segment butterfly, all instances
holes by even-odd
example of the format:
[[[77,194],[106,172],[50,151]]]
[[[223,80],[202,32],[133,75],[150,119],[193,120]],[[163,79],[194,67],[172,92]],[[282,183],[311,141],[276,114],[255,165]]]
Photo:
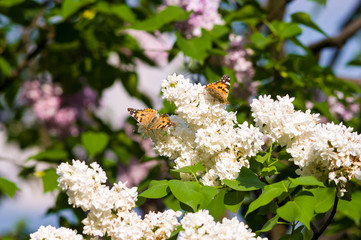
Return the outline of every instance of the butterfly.
[[[128,111],[131,116],[142,126],[147,130],[161,129],[164,128],[168,127],[175,126],[175,123],[171,121],[168,115],[164,114],[157,116],[157,110],[152,109],[148,108],[148,109],[139,110],[131,108],[128,108]]]
[[[221,103],[225,104],[229,104],[228,100],[227,100],[230,87],[230,79],[229,75],[223,75],[221,79],[218,81],[214,83],[209,83],[211,84],[206,85],[205,89],[216,99],[220,101]]]

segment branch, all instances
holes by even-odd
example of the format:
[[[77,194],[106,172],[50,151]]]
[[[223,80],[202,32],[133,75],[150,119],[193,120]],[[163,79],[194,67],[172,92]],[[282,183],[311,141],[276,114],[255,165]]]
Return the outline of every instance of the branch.
[[[287,4],[293,1],[293,0],[281,0],[272,1],[270,0],[268,3],[268,7],[267,7],[270,11],[270,12],[266,18],[268,22],[269,21],[270,22],[276,19],[278,20],[282,20],[284,16],[285,11]]]
[[[335,47],[340,48],[345,44],[347,40],[353,36],[357,31],[361,29],[361,15],[349,24],[336,36],[331,38],[327,38],[320,41],[312,44],[309,46],[312,52],[316,55],[324,48],[329,47]]]
[[[336,212],[339,198],[338,199],[337,192],[336,191],[333,208],[330,215],[325,223],[321,228],[322,229],[318,230],[314,227],[316,226],[311,225],[311,227],[314,232],[312,239],[313,240],[317,240],[322,234],[326,229],[333,219],[334,216]]]

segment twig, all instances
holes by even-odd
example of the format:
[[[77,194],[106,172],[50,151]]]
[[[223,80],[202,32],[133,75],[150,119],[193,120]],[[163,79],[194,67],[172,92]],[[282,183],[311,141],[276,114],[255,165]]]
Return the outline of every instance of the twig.
[[[349,38],[351,38],[357,31],[361,29],[361,15],[349,24],[336,36],[331,38],[327,38],[320,41],[312,44],[309,46],[312,52],[316,55],[324,48],[329,47],[334,47],[341,48]]]
[[[361,0],[353,10],[351,14],[348,14],[348,18],[342,23],[342,29],[346,27],[345,26],[349,25],[355,18],[355,17],[359,16],[359,15],[361,8]],[[328,65],[329,67],[333,67],[336,62],[341,54],[343,48],[338,48],[333,54],[330,61]]]
[[[315,226],[311,224],[311,227],[314,232],[312,239],[313,240],[317,240],[322,234],[326,229],[333,219],[334,216],[336,212],[339,198],[338,199],[337,192],[336,191],[333,208],[330,215],[324,225],[318,230],[317,230]]]
[[[292,2],[294,0],[283,0],[283,2],[278,0],[275,2],[273,2],[269,1],[269,5],[268,8],[272,8],[273,10],[269,13],[267,17],[266,16],[267,21],[271,22],[273,20],[277,19],[281,20],[282,19],[284,15],[285,9],[288,3]],[[278,5],[275,6],[275,3],[280,5],[276,6]]]

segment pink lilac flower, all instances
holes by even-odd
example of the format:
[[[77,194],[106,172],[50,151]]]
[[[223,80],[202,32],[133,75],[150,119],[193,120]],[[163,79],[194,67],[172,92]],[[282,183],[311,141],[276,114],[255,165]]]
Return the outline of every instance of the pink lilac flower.
[[[224,62],[225,66],[234,70],[237,82],[234,85],[234,95],[246,101],[250,100],[251,97],[256,95],[259,82],[252,81],[255,73],[252,63],[249,58],[253,53],[250,49],[246,49],[244,45],[245,45],[243,37],[232,33],[229,37],[230,43],[227,54],[224,58]]]
[[[316,100],[314,101],[319,102],[327,102],[329,107],[330,112],[335,116],[341,120],[346,121],[348,121],[355,117],[356,115],[359,111],[360,107],[355,98],[353,97],[344,97],[343,93],[339,92],[335,92],[335,96],[326,96],[323,94],[319,94]],[[306,108],[311,109],[315,106],[312,102],[308,101],[307,103],[306,101]],[[320,123],[325,123],[329,121],[325,118],[325,117],[321,117]],[[345,100],[345,103],[340,102],[340,100]]]
[[[23,92],[23,96],[27,101],[31,102],[35,102],[41,97],[42,93],[40,89],[40,82],[38,81],[28,81],[23,84],[23,89],[27,89],[24,91]]]
[[[223,25],[224,22],[218,12],[218,8],[221,0],[166,0],[166,5],[175,5],[179,6],[188,12],[192,12],[188,20],[180,22],[176,25],[183,33],[187,38],[191,38],[195,36],[201,36],[202,32],[201,33],[202,28],[208,30],[212,30],[215,25]]]
[[[339,92],[338,94],[337,92],[337,97],[333,96],[328,97],[328,103],[330,107],[330,111],[332,114],[337,116],[343,120],[347,121],[352,119],[358,113],[359,109],[359,104],[354,101],[356,100],[352,97],[349,97],[345,98],[346,102],[346,106],[342,103],[338,101],[338,97],[340,99],[344,99],[344,98],[343,94]]]
[[[234,69],[236,76],[238,81],[243,83],[251,81],[254,76],[255,72],[252,65],[252,62],[248,60],[249,57],[252,53],[252,51],[244,47],[244,40],[242,36],[231,34],[229,38],[230,42],[228,53],[224,58],[224,62],[227,67]]]
[[[75,108],[69,107],[63,107],[65,108],[61,108],[54,116],[54,122],[60,126],[67,126],[75,122],[77,113]]]
[[[36,116],[44,125],[48,127],[50,133],[65,135],[79,135],[79,129],[75,124],[77,120],[86,121],[85,109],[91,110],[95,109],[97,102],[97,96],[94,91],[87,87],[83,88],[80,92],[68,96],[64,96],[62,88],[58,85],[50,82],[42,83],[39,81],[36,80],[32,81],[28,81],[23,84],[22,93],[22,98],[27,104],[31,105]]]
[[[35,113],[37,117],[41,120],[48,120],[54,117],[54,116],[58,110],[60,105],[60,98],[57,96],[50,96],[52,97],[42,98],[38,99],[38,101],[36,101],[33,107]]]

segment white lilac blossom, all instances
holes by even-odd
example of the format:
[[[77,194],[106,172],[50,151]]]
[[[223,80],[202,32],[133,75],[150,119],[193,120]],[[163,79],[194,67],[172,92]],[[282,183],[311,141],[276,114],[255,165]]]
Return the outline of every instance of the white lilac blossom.
[[[266,240],[266,238],[256,237],[256,234],[251,231],[243,222],[239,222],[236,217],[229,219],[224,218],[221,222],[214,222],[213,216],[209,215],[208,210],[201,210],[195,213],[187,213],[181,221],[181,225],[184,230],[180,232],[179,240],[184,240],[188,239],[201,240]]]
[[[144,220],[132,210],[135,206],[135,202],[137,199],[137,191],[136,187],[130,188],[125,187],[126,183],[118,182],[111,188],[104,185],[107,179],[105,173],[97,163],[92,163],[89,168],[85,163],[78,160],[73,160],[73,164],[63,163],[59,166],[57,170],[59,186],[66,191],[69,198],[69,203],[76,207],[80,207],[87,212],[87,216],[82,222],[84,225],[83,233],[93,237],[101,237],[108,235],[113,240],[129,240],[152,239],[168,239],[179,224],[177,218],[181,215],[180,211],[167,210],[159,213],[151,212],[145,215]],[[31,234],[31,239],[37,240],[38,239],[83,239],[82,235],[77,235],[76,232],[66,228],[61,228],[57,229],[50,226],[47,227],[41,226],[36,233]]]
[[[137,187],[127,188],[126,183],[118,182],[111,188],[107,187],[105,183],[107,179],[105,173],[98,164],[94,162],[90,164],[90,168],[83,162],[77,160],[73,160],[73,164],[63,163],[59,166],[57,170],[59,186],[66,192],[69,198],[69,203],[75,207],[80,207],[87,212],[87,216],[82,222],[84,225],[83,233],[95,237],[102,237],[106,235],[110,236],[113,240],[130,239],[167,239],[179,224],[177,218],[182,214],[179,211],[167,210],[161,213],[157,213],[151,212],[145,216],[144,220],[132,210],[135,206],[135,202],[137,199]]]
[[[220,185],[223,179],[234,179],[238,177],[241,167],[249,167],[248,158],[254,156],[260,151],[263,144],[262,135],[259,130],[246,122],[238,125],[235,112],[227,112],[225,104],[221,104],[218,100],[213,98],[205,89],[202,85],[192,83],[182,75],[172,74],[162,82],[162,87],[163,97],[167,100],[173,102],[176,106],[176,116],[170,116],[171,121],[175,122],[175,126],[167,129],[167,134],[162,130],[154,130],[150,131],[140,128],[140,131],[152,138],[155,144],[155,150],[161,155],[166,156],[175,162],[175,168],[178,169],[186,166],[195,165],[201,162],[205,168],[205,172],[197,172],[198,176],[205,185],[215,186]],[[192,179],[192,176],[185,174],[181,174],[182,179]]]
[[[257,99],[255,99],[251,105],[252,115],[255,119],[256,123],[267,136],[276,141],[282,146],[286,146],[287,152],[289,152],[295,165],[299,166],[297,173],[304,176],[311,175],[322,181],[334,182],[338,187],[340,197],[346,190],[346,185],[347,181],[353,178],[361,180],[361,136],[355,132],[352,132],[353,128],[348,128],[342,124],[337,125],[333,123],[321,124],[317,122],[320,114],[311,114],[309,109],[305,112],[299,111],[295,111],[292,102],[294,99],[287,96],[283,97],[278,96],[276,101],[272,100],[269,96],[262,96]]]
[[[82,222],[84,225],[83,233],[92,239],[98,239],[107,235],[113,240],[131,240],[156,239],[163,240],[168,239],[180,224],[177,218],[181,216],[181,211],[166,210],[163,212],[149,212],[143,219],[131,209],[134,208],[137,195],[135,187],[130,189],[126,187],[124,183],[119,182],[110,189],[104,185],[106,180],[105,172],[100,168],[98,164],[94,163],[89,167],[83,162],[73,160],[73,164],[63,163],[58,167],[57,172],[60,176],[58,180],[59,184],[69,197],[69,201],[74,207],[78,206],[87,212],[87,217]],[[235,216],[233,219],[224,219],[220,222],[216,223],[207,210],[200,210],[199,212],[193,213],[187,213],[181,221],[183,231],[180,232],[179,239],[183,240],[188,239],[195,239],[230,240],[234,239],[251,240],[266,240],[260,237],[255,237],[255,234],[243,222],[239,222]],[[51,226],[41,226],[37,232],[30,234],[31,240],[57,239],[74,240],[81,240],[85,237],[70,229],[62,227],[57,229]]]
[[[202,28],[208,30],[212,30],[215,25],[223,25],[224,22],[218,12],[218,8],[221,0],[166,0],[166,5],[175,5],[179,6],[188,12],[192,12],[190,16],[187,20],[177,23],[176,25],[183,33],[188,39],[195,36],[201,36],[202,32]]]
[[[79,233],[78,235],[76,230],[72,230],[67,228],[61,227],[57,229],[56,228],[49,225],[50,226],[41,226],[38,230],[37,232],[30,234],[30,240],[51,240],[55,239],[70,240],[81,240],[85,239]]]

